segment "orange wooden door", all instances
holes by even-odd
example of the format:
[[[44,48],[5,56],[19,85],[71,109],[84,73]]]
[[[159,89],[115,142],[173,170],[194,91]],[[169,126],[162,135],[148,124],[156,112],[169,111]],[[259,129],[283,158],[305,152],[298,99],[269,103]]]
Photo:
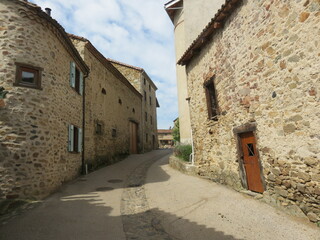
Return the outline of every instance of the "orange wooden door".
[[[261,193],[264,191],[263,185],[261,179],[261,175],[259,161],[259,156],[256,147],[256,141],[253,132],[246,132],[248,133],[244,133],[240,134],[241,143],[241,147],[243,154],[243,160],[244,166],[246,173],[248,189],[252,191],[258,192]]]
[[[138,152],[138,142],[137,144],[138,139],[138,135],[137,130],[138,132],[138,127],[136,123],[132,122],[129,123],[130,133],[130,153],[133,154],[137,154]]]

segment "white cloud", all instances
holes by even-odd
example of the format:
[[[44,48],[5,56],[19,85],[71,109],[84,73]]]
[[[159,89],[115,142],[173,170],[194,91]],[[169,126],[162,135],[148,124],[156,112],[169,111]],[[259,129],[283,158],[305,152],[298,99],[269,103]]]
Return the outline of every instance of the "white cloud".
[[[168,128],[172,125],[172,121],[178,116],[177,103],[177,95],[175,77],[175,62],[173,36],[173,26],[163,7],[168,0],[93,0],[29,0],[44,8],[49,6],[52,10],[52,17],[56,19],[68,32],[88,38],[94,45],[97,49],[107,57],[132,65],[144,68],[145,70],[158,87],[157,95],[161,106],[158,110],[158,128]]]

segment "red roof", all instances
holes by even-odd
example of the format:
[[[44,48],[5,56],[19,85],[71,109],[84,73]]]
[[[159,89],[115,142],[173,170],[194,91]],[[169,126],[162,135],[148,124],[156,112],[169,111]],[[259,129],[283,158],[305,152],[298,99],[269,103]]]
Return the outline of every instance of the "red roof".
[[[212,35],[216,33],[218,28],[219,29],[223,27],[223,25],[231,14],[237,7],[242,0],[226,0],[225,4],[223,4],[220,10],[219,10],[200,34],[193,42],[183,55],[178,62],[178,64],[182,65],[186,65],[194,56],[200,52],[201,48],[207,44],[210,40]]]

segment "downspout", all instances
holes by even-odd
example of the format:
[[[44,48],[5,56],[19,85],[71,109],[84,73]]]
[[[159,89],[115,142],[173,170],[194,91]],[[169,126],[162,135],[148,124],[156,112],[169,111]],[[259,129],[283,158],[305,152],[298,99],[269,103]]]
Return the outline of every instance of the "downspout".
[[[85,163],[85,140],[84,142],[85,136],[85,103],[85,97],[86,93],[85,88],[86,84],[86,80],[88,76],[88,73],[85,77],[84,75],[83,86],[83,97],[82,95],[83,101],[83,113],[82,130],[83,128],[82,135],[82,173],[83,175],[87,175],[88,173],[88,168],[86,164]]]
[[[191,161],[191,165],[194,165],[195,161],[194,146],[193,137],[193,133],[192,128],[190,125],[191,131],[190,130],[191,134],[191,138],[192,152],[189,156],[189,164]],[[190,102],[191,98],[189,97],[185,99],[188,101],[189,111],[189,116],[191,122],[190,111]]]

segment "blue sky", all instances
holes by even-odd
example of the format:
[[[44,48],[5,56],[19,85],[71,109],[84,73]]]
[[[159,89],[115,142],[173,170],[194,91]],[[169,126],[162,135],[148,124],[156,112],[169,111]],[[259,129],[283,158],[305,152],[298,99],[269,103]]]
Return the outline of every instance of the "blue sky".
[[[139,67],[143,68],[158,87],[157,96],[160,106],[157,111],[158,117],[158,129],[166,129],[173,125],[173,121],[178,115],[174,49],[173,30],[173,26],[164,9],[164,4],[169,0],[58,0],[28,0],[44,8],[48,7],[52,9],[52,17],[58,21],[65,29],[67,32],[82,36],[90,40],[95,47],[106,57]]]

